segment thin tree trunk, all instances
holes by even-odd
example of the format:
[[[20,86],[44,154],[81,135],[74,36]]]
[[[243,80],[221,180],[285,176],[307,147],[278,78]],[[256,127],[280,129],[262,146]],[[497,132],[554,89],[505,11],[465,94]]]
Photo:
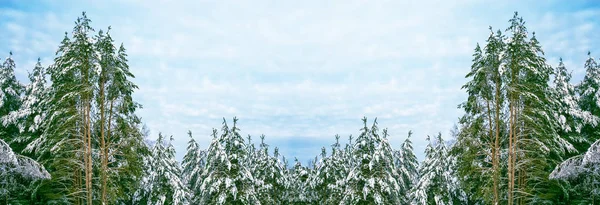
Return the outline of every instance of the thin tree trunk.
[[[498,204],[498,195],[497,184],[498,182],[496,176],[496,168],[497,160],[495,155],[496,151],[496,146],[492,146],[491,155],[492,159],[493,175],[493,191],[494,195],[493,204]],[[489,100],[486,100],[487,108],[487,112],[489,128],[489,135],[491,142],[493,138],[493,137],[492,114],[492,113]]]
[[[101,198],[102,204],[107,204],[106,190],[107,178],[106,174],[107,172],[107,165],[106,146],[104,132],[105,125],[104,110],[105,107],[104,102],[104,79],[101,79],[100,88],[100,126],[101,156],[102,154],[101,161],[102,159],[101,165],[102,163],[101,176],[102,184],[101,193],[102,191]]]
[[[509,108],[510,114],[510,128],[509,132],[508,163],[508,205],[512,205],[513,203],[513,195],[514,179],[512,170],[514,169],[513,164],[513,149],[514,127],[514,102],[511,101],[510,104]]]
[[[514,193],[514,197],[517,199],[521,198],[517,195],[520,195],[518,191],[522,188],[520,186],[516,186],[516,189],[514,188],[515,186],[515,180],[518,184],[519,182],[519,175],[517,175],[517,170],[519,170],[521,166],[517,166],[517,158],[519,158],[519,150],[518,148],[519,138],[521,126],[519,126],[519,120],[518,116],[519,110],[520,101],[517,101],[518,103],[514,110],[515,114],[515,121],[514,119],[515,126],[513,140],[514,140],[513,145],[513,167],[512,171],[513,181],[513,191],[516,190],[515,194]]]
[[[82,123],[80,123],[80,128],[81,140],[80,144],[81,148],[80,158],[81,156],[83,159],[83,167],[79,166],[77,166],[80,177],[80,182],[81,182],[79,186],[78,189],[79,190],[85,189],[85,192],[83,192],[76,194],[77,197],[81,199],[82,204],[83,204],[87,195],[86,193],[90,191],[88,186],[87,179],[87,166],[88,162],[87,153],[87,148],[86,144],[87,140],[86,138],[87,130],[87,119],[85,114],[86,112],[86,108],[85,104],[80,102],[81,104],[81,109],[80,113],[82,118]],[[83,95],[79,100],[83,101]],[[81,184],[81,183],[85,183],[85,185]]]
[[[111,125],[113,113],[113,110],[114,100],[111,100],[109,111],[108,127],[107,130],[107,147],[110,147],[111,143],[110,136],[111,138]],[[108,162],[109,150],[107,149],[105,150],[107,158],[107,162]]]
[[[103,149],[104,161],[104,166],[106,171],[108,171],[108,164],[109,164],[108,160],[110,155],[109,153],[109,149],[111,145],[111,129],[113,110],[113,105],[114,101],[112,99],[110,103],[109,114],[107,123],[106,138],[106,146],[104,150]],[[106,176],[105,180],[109,177],[107,176]],[[103,185],[106,186],[106,183]]]
[[[497,78],[496,81],[496,86],[495,107],[495,123],[496,127],[494,147],[495,151],[494,155],[495,161],[494,165],[493,163],[494,169],[494,200],[496,205],[499,204],[499,198],[498,187],[500,170],[499,167],[499,152],[500,148],[499,144],[500,124],[500,114],[499,116],[500,108],[500,85],[499,78]]]
[[[520,132],[523,128],[525,126],[521,123],[517,123],[517,125],[522,125],[518,127],[517,131],[519,131],[515,137],[515,153],[517,153],[517,156],[513,159],[515,160],[515,164],[520,160],[525,158],[525,153],[520,151],[519,146],[520,142],[519,139],[519,135],[522,133]],[[525,170],[528,167],[524,166],[519,166],[518,168],[517,166],[518,173],[517,177],[518,183],[517,190],[524,190]],[[519,199],[519,204],[523,204],[525,200],[526,195],[522,194],[521,193],[518,199]],[[519,111],[517,108],[517,112]],[[517,121],[519,120],[517,117]],[[518,192],[516,193],[520,193],[522,192]]]
[[[86,169],[86,179],[87,199],[87,203],[88,205],[92,205],[92,162],[91,153],[92,149],[91,144],[91,125],[90,112],[91,102],[90,104],[89,101],[86,104],[86,114],[85,112],[86,120],[86,125],[85,123],[86,129],[86,156],[87,160]]]

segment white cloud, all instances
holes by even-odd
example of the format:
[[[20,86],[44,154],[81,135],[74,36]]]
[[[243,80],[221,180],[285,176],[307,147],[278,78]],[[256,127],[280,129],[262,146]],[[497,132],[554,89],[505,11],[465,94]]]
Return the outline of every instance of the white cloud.
[[[582,66],[586,51],[598,48],[598,9],[560,10],[560,2],[512,1],[491,2],[469,1],[425,1],[421,2],[379,1],[327,1],[275,2],[257,1],[215,2],[205,1],[167,2],[130,0],[126,1],[98,1],[63,4],[53,1],[47,1],[42,13],[0,8],[0,24],[9,34],[0,36],[2,50],[15,49],[17,63],[29,69],[39,55],[48,66],[65,30],[69,32],[80,11],[86,10],[96,30],[112,25],[112,36],[128,49],[130,65],[140,89],[134,97],[145,106],[139,113],[151,129],[154,138],[159,131],[174,135],[179,157],[183,156],[189,128],[203,145],[208,145],[211,127],[220,128],[222,117],[239,116],[242,132],[256,136],[263,133],[282,147],[281,153],[301,154],[303,162],[317,154],[321,145],[312,144],[303,149],[317,152],[284,151],[286,140],[302,139],[330,143],[337,132],[343,137],[359,132],[362,117],[379,117],[380,127],[389,127],[395,146],[403,141],[409,129],[415,130],[413,140],[418,152],[423,151],[425,135],[446,134],[461,113],[455,107],[466,98],[460,87],[465,81],[464,76],[469,71],[472,51],[477,42],[483,43],[488,34],[487,26],[503,30],[513,11],[518,10],[528,23],[530,31],[535,30],[552,66],[561,55],[578,80],[583,75]],[[20,78],[26,73],[21,71]]]

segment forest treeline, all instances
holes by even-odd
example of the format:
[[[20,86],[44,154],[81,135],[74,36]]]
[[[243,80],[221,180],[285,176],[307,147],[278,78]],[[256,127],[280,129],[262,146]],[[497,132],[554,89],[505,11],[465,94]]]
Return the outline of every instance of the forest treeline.
[[[365,117],[356,137],[351,136],[341,142],[339,134],[332,138],[332,145],[326,147],[306,165],[281,155],[277,147],[270,148],[262,134],[257,144],[250,136],[242,136],[235,117],[229,124],[224,118],[220,129],[213,129],[209,146],[205,148],[200,147],[190,132],[187,150],[181,163],[176,160],[172,138],[159,133],[156,141],[147,140],[148,132],[136,111],[142,107],[131,96],[138,87],[132,82],[134,76],[129,69],[124,44],[116,45],[110,34],[111,28],[96,31],[84,12],[76,21],[72,33],[65,33],[52,64],[44,67],[39,60],[29,74],[29,84],[23,85],[15,77],[16,66],[11,54],[2,62],[0,75],[0,204],[358,204],[600,204],[600,67],[588,51],[588,58],[583,64],[586,73],[581,83],[571,84],[571,73],[561,61],[556,66],[549,65],[534,32],[529,33],[522,18],[515,12],[506,30],[493,30],[490,26],[488,40],[475,47],[471,68],[466,75],[468,82],[462,87],[469,97],[457,107],[465,112],[452,131],[452,140],[444,141],[441,134],[426,137],[425,159],[418,161],[412,146],[412,133],[397,147],[390,144],[387,129],[380,129],[376,118],[371,123]]]

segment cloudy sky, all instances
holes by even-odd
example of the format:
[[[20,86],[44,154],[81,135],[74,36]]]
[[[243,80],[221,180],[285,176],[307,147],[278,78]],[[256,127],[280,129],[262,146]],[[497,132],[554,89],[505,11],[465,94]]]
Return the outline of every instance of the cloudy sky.
[[[322,146],[330,147],[337,133],[345,141],[350,134],[358,135],[362,117],[377,118],[381,128],[388,127],[393,147],[399,147],[409,130],[413,130],[416,154],[422,159],[426,136],[441,132],[449,140],[449,131],[460,115],[457,105],[465,100],[467,94],[459,88],[466,82],[464,76],[470,69],[472,51],[477,43],[483,43],[489,34],[488,27],[505,30],[515,10],[526,20],[528,31],[535,31],[551,65],[555,65],[562,56],[568,69],[573,71],[573,83],[578,83],[584,75],[583,65],[588,50],[595,56],[600,56],[600,3],[592,1],[535,1],[531,0],[487,1],[411,1],[324,1],[318,0],[296,1],[150,1],[142,0],[72,1],[50,0],[34,1],[0,0],[0,51],[2,59],[12,50],[17,64],[17,78],[27,84],[26,75],[40,56],[45,66],[50,65],[64,32],[72,30],[76,18],[85,10],[96,30],[112,27],[112,37],[128,49],[130,67],[140,88],[133,97],[145,107],[138,112],[151,131],[151,138],[156,138],[159,132],[173,136],[178,159],[183,156],[188,138],[186,133],[189,129],[204,148],[210,143],[211,128],[220,128],[223,116],[230,121],[236,115],[243,136],[252,135],[257,141],[260,134],[265,134],[267,143],[280,147],[280,152],[290,158],[297,157],[304,163],[319,153]]]

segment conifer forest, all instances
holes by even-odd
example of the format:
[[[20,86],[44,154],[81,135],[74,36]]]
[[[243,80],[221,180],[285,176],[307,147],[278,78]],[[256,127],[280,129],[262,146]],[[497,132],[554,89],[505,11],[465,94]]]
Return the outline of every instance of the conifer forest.
[[[198,136],[188,130],[188,136],[173,136],[156,133],[148,137],[148,131],[138,113],[142,106],[132,95],[140,88],[131,80],[136,77],[129,67],[130,60],[126,46],[128,42],[114,42],[110,32],[123,28],[94,28],[92,21],[84,11],[75,21],[71,31],[65,32],[63,40],[56,43],[56,53],[50,65],[43,65],[40,60],[33,66],[12,59],[21,53],[5,51],[0,63],[0,204],[128,204],[249,204],[254,205],[299,204],[399,204],[509,204],[600,204],[600,64],[593,56],[598,53],[580,53],[588,59],[577,63],[585,69],[585,76],[581,82],[571,82],[571,68],[566,67],[562,60],[557,64],[548,63],[542,46],[519,13],[507,14],[505,24],[480,29],[488,32],[485,42],[473,42],[471,67],[463,74],[466,82],[461,89],[467,96],[457,107],[462,113],[449,137],[442,134],[418,136],[407,130],[403,136],[391,136],[385,127],[391,123],[371,115],[355,121],[362,123],[348,136],[333,135],[309,164],[280,153],[279,147],[269,146],[269,135],[252,136],[244,134],[243,119],[227,116],[214,122],[211,136]],[[178,162],[172,141],[176,137],[189,139],[183,159]],[[415,138],[425,138],[427,143],[421,160],[412,145]],[[19,82],[14,73],[19,70],[28,73],[29,82]],[[391,137],[404,139],[401,144],[390,143]],[[207,147],[200,145],[199,140],[209,141]]]

